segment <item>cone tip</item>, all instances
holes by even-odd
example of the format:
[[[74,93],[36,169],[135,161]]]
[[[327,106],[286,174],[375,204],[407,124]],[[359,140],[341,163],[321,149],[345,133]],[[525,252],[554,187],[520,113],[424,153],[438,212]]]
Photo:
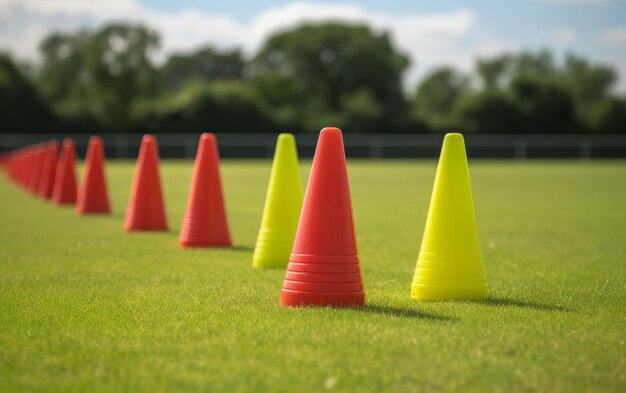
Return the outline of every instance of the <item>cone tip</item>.
[[[209,140],[214,141],[216,140],[216,138],[215,134],[211,133],[202,133],[200,137],[200,141],[205,141]]]
[[[90,146],[92,144],[102,144],[102,138],[94,135],[90,137],[89,142]]]
[[[341,136],[342,135],[342,131],[339,128],[335,127],[326,127],[321,130],[320,135],[337,135]]]
[[[319,139],[318,140],[318,144],[326,142],[327,143],[335,144],[338,143],[343,145],[343,139],[342,132],[339,128],[333,127],[326,127],[320,131]]]
[[[65,138],[63,141],[63,147],[66,148],[73,148],[74,146],[74,142],[72,138]]]
[[[295,140],[295,138],[293,134],[289,133],[282,133],[278,135],[277,143],[286,142],[294,142]]]
[[[282,132],[284,133],[278,134],[278,142],[282,141],[283,140],[293,140],[296,138],[293,136],[294,135],[287,132]]]
[[[147,134],[143,136],[142,140],[142,144],[145,143],[155,143],[156,141],[155,135]]]
[[[445,134],[444,141],[445,142],[452,142],[454,141],[459,142],[464,142],[464,138],[462,134],[457,132],[452,132],[454,133],[449,133]]]

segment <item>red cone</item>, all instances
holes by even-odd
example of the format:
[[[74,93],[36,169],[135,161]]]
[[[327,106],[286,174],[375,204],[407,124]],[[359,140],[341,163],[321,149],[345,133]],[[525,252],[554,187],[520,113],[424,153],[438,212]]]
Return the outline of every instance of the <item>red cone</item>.
[[[29,183],[32,172],[34,168],[35,155],[34,146],[29,146],[26,157],[26,162],[24,176],[22,182],[23,186],[27,191],[28,189]]]
[[[157,142],[155,136],[147,135],[143,137],[136,168],[135,177],[128,208],[126,216],[125,227],[125,231],[167,231],[168,228],[159,173],[159,156]]]
[[[44,158],[44,162],[42,168],[39,185],[38,192],[39,197],[43,199],[49,199],[52,195],[54,185],[54,181],[58,158],[58,142],[55,140],[51,140],[47,145],[46,150],[46,154]]]
[[[32,146],[28,146],[23,148],[20,154],[20,160],[18,176],[18,182],[23,188],[27,188],[29,178],[32,167],[33,160],[32,159]]]
[[[193,247],[230,247],[232,243],[229,231],[226,214],[219,170],[219,156],[215,134],[205,133],[201,135],[196,157],[186,212],[181,229],[179,240],[180,246],[184,248]]]
[[[29,177],[28,183],[27,187],[29,192],[33,194],[37,194],[40,177],[42,169],[45,152],[44,146],[40,144],[35,146],[33,156],[33,162]]]
[[[30,180],[34,170],[35,170],[36,152],[36,146],[29,146],[27,155],[26,164],[26,170],[24,176],[23,182],[23,186],[28,192]]]
[[[324,128],[320,134],[293,248],[281,293],[281,306],[305,306],[309,305],[342,307],[361,306],[365,304],[365,296],[358,257],[344,149],[341,131],[336,128]]]
[[[63,142],[63,147],[60,159],[57,167],[57,171],[55,175],[55,182],[53,191],[52,200],[56,205],[65,204],[75,204],[77,195],[76,177],[75,170],[75,164],[76,156],[74,143],[72,139],[66,138]]]
[[[106,181],[104,164],[105,158],[102,139],[96,136],[90,137],[86,158],[85,172],[83,178],[78,194],[76,208],[78,215],[93,213],[98,214],[109,214],[111,210],[110,207]]]
[[[20,166],[18,174],[18,182],[23,188],[27,188],[29,178],[32,167],[33,160],[32,159],[32,146],[28,146],[23,148],[20,155]]]

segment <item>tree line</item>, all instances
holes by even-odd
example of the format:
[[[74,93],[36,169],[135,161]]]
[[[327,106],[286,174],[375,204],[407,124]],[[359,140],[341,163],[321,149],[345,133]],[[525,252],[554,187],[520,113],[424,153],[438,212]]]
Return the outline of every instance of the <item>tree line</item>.
[[[363,25],[325,23],[301,26],[272,35],[254,56],[246,58],[240,50],[219,50],[208,46],[189,53],[177,53],[158,63],[153,60],[160,46],[159,34],[145,25],[111,24],[96,30],[49,34],[40,44],[40,62],[34,65],[17,62],[7,54],[0,54],[0,132],[78,133],[137,132],[313,132],[333,124],[349,132],[376,133],[415,133],[459,131],[481,133],[623,133],[626,122],[626,98],[615,93],[617,74],[612,68],[572,54],[559,61],[548,51],[510,53],[478,60],[471,72],[465,73],[451,67],[436,68],[408,93],[403,87],[403,78],[409,64],[407,56],[395,49],[387,33],[378,33]]]

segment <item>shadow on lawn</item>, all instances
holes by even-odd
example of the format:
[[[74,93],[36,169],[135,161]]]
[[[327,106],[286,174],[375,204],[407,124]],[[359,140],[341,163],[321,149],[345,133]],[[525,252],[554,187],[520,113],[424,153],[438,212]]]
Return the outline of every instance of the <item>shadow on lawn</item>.
[[[470,302],[475,303],[491,306],[501,306],[510,307],[527,308],[534,309],[540,311],[553,311],[570,312],[574,311],[571,308],[558,305],[553,305],[530,301],[521,300],[517,300],[512,298],[500,297],[491,297],[487,299],[476,300]]]
[[[407,309],[389,306],[371,305],[372,304],[362,307],[356,308],[349,308],[349,309],[366,313],[379,314],[389,316],[389,315],[398,317],[407,318],[441,321],[457,321],[457,318],[444,315],[431,313],[419,310],[407,308]]]
[[[247,252],[252,252],[254,251],[254,247],[253,246],[241,245],[233,245],[233,246],[229,248],[234,251]]]

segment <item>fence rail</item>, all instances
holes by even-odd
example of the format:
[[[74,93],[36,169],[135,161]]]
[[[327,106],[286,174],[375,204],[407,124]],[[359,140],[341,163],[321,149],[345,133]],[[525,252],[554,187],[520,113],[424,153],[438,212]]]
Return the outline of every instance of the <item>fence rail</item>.
[[[547,158],[573,158],[584,159],[607,158],[626,158],[626,135],[496,135],[470,134],[465,136],[468,153],[472,158],[507,158],[524,159]],[[434,158],[438,156],[442,141],[442,135],[426,134],[405,135],[393,134],[347,134],[343,137],[348,157],[371,158]],[[225,158],[253,158],[272,157],[277,134],[217,134],[221,156]],[[0,151],[5,153],[17,148],[52,139],[73,138],[76,144],[79,156],[84,156],[89,136],[85,134],[66,135],[58,134],[0,134]],[[199,134],[186,133],[184,134],[157,134],[161,155],[165,158],[191,158],[195,155]],[[141,139],[140,134],[108,134],[102,136],[105,144],[107,157],[125,159],[136,157]],[[309,157],[313,155],[317,139],[317,134],[296,134],[299,153],[303,157]]]

